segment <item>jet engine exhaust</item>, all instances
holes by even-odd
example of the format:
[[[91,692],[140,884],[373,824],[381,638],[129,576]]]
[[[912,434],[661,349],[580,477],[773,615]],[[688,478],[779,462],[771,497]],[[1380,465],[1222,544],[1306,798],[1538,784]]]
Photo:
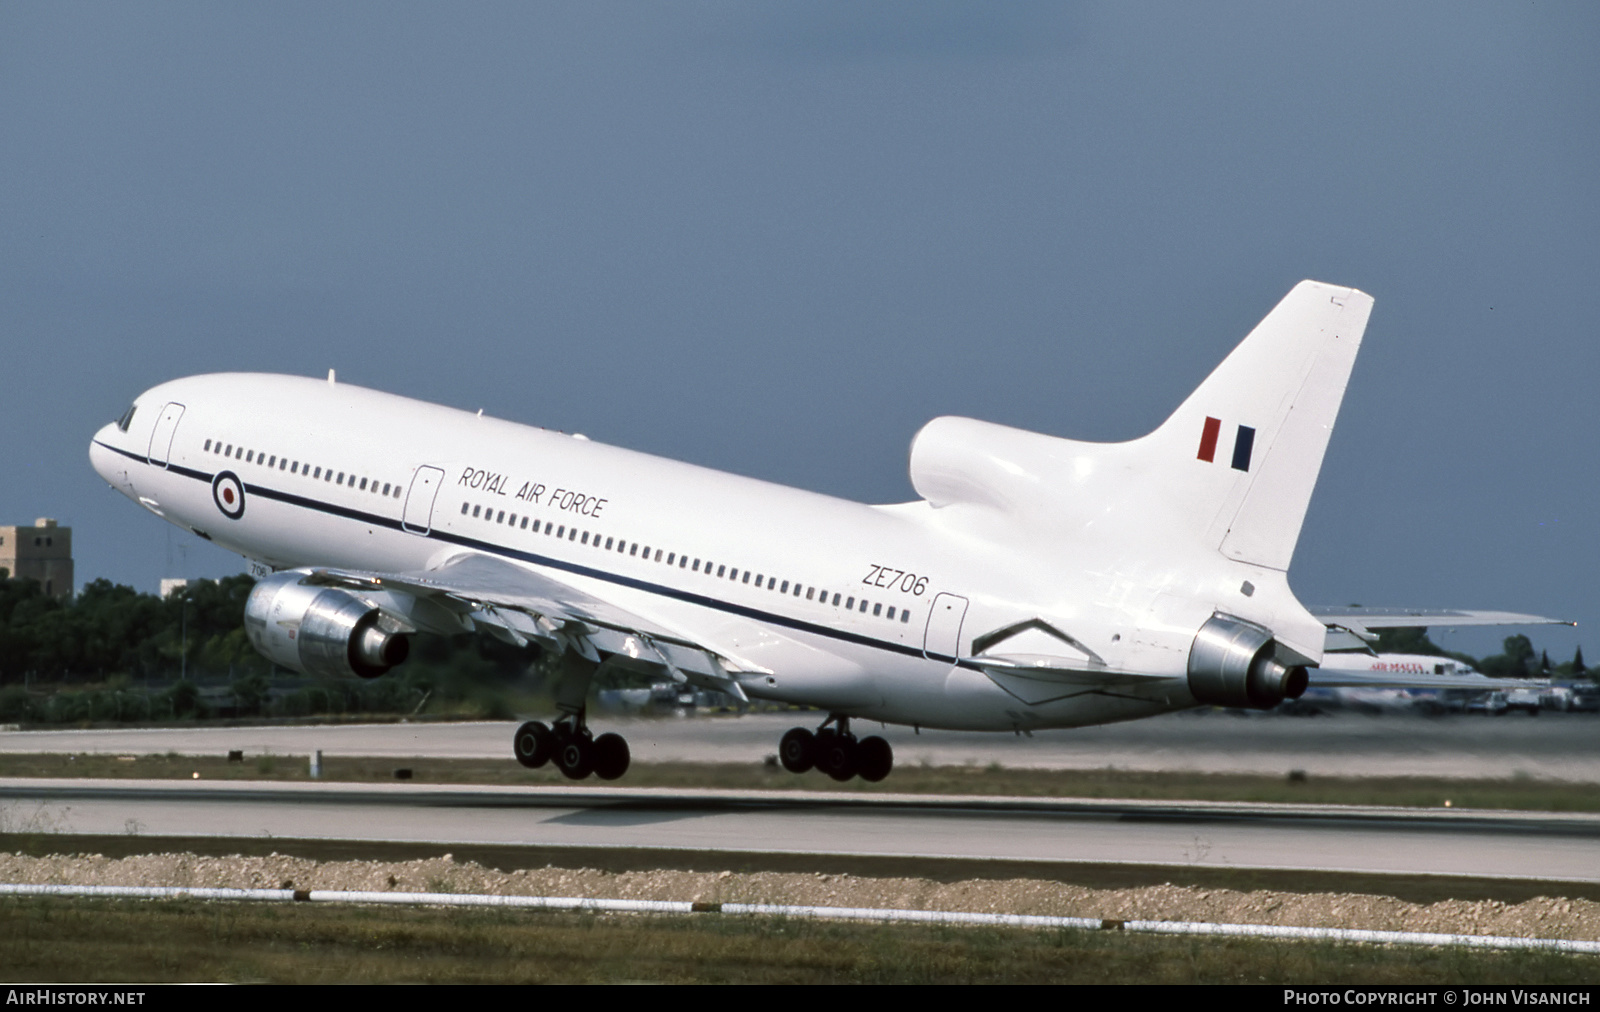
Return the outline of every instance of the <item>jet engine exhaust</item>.
[[[1220,614],[1214,616],[1201,627],[1191,648],[1188,665],[1188,683],[1190,692],[1197,701],[1219,706],[1268,709],[1288,699],[1298,698],[1307,688],[1309,679],[1305,667],[1283,665],[1274,658],[1276,645],[1269,630],[1250,622]]]

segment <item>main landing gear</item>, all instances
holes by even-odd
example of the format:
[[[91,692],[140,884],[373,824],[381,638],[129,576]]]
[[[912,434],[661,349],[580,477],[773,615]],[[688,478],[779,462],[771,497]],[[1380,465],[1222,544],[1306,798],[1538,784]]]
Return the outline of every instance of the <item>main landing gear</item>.
[[[802,773],[815,768],[837,781],[844,782],[856,776],[870,782],[880,782],[890,773],[893,763],[892,749],[884,738],[873,736],[860,741],[849,731],[849,717],[833,713],[815,733],[804,728],[794,728],[787,732],[780,741],[779,756],[782,765],[792,773]]]
[[[566,777],[575,780],[585,779],[592,773],[605,781],[619,779],[626,771],[630,763],[630,752],[625,739],[618,734],[608,733],[594,737],[586,726],[581,713],[561,720],[552,727],[538,721],[525,722],[515,733],[513,747],[516,758],[526,768],[539,768],[552,760]]]

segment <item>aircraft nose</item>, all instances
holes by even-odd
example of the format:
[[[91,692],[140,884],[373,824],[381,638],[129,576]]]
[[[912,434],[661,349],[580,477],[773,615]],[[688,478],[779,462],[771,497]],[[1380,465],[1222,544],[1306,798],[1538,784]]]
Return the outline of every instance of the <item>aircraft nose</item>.
[[[97,432],[89,447],[89,458],[94,469],[102,478],[119,491],[128,493],[131,487],[128,476],[127,458],[110,448],[116,436],[120,435],[115,425],[111,423]]]

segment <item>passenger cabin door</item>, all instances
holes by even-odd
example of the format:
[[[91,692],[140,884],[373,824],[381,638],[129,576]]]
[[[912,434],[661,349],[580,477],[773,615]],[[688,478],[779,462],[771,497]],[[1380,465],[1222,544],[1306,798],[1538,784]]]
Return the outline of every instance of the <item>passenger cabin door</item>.
[[[961,633],[969,599],[958,595],[941,593],[934,598],[925,631],[924,653],[929,659],[957,661],[963,654],[961,643]]]
[[[185,408],[183,404],[169,401],[163,408],[152,431],[147,453],[148,462],[164,468],[168,466],[176,428]]]
[[[444,478],[443,470],[428,465],[417,468],[406,499],[403,516],[403,527],[406,531],[420,535],[427,535],[431,529],[431,517],[437,494]]]

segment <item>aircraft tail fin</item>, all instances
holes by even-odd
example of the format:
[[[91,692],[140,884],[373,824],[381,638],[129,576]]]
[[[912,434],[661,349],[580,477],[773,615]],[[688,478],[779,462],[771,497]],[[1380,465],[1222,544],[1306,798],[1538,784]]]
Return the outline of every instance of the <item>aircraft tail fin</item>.
[[[964,503],[998,513],[1031,527],[1093,533],[1100,538],[1147,545],[1168,537],[1209,545],[1229,559],[1278,570],[1287,570],[1374,300],[1358,290],[1307,281],[1296,286],[1156,431],[1126,443],[1103,444],[1064,439],[963,418],[938,418],[923,427],[912,446],[911,478],[919,493],[936,508]]]
[[[1306,281],[1297,285],[1154,433],[1140,441],[1156,452],[1170,497],[1196,520],[1209,518],[1206,536],[1226,557],[1283,571],[1288,568],[1374,300],[1359,290]]]

